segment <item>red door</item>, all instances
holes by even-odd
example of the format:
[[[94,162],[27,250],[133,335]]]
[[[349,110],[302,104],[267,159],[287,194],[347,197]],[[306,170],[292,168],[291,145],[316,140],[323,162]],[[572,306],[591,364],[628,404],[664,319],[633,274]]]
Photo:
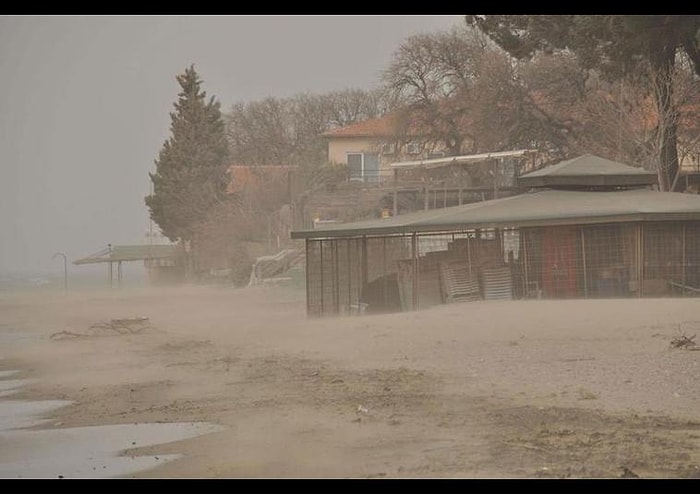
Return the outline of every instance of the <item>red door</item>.
[[[543,237],[543,289],[545,297],[552,298],[567,298],[576,296],[576,274],[575,270],[576,260],[576,230],[569,228],[557,228],[555,229],[545,229]]]

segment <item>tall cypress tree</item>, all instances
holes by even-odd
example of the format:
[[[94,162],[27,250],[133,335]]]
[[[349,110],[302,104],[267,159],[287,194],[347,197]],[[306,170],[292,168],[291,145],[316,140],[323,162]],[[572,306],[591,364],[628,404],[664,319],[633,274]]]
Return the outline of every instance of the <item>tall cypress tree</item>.
[[[164,235],[172,241],[182,241],[194,251],[193,241],[196,229],[214,205],[225,199],[228,180],[228,147],[225,135],[225,126],[220,109],[220,104],[213,96],[207,100],[206,92],[201,89],[202,82],[192,65],[176,78],[181,88],[178,100],[174,103],[175,111],[170,113],[171,121],[171,136],[164,144],[155,163],[156,173],[149,173],[153,186],[153,192],[145,198],[151,219],[158,225]]]

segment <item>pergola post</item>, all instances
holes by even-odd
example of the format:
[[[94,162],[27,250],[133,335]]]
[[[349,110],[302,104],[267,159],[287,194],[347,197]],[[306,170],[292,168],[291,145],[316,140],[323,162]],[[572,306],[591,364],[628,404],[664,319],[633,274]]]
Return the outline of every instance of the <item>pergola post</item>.
[[[586,260],[585,237],[584,228],[580,228],[581,236],[582,261],[583,267],[583,274],[584,294],[584,298],[587,298],[588,296],[587,277]]]
[[[525,283],[524,288],[525,298],[529,299],[529,276],[528,266],[529,262],[528,255],[528,241],[528,232],[523,230],[521,239],[523,243],[523,262],[522,262],[524,273],[524,281]]]
[[[643,284],[644,268],[643,266],[644,258],[643,232],[641,223],[637,223],[636,227],[637,245],[637,258],[638,293],[638,297],[641,298],[643,297],[643,290],[644,282]]]
[[[413,310],[418,310],[418,303],[419,299],[418,294],[418,289],[419,285],[418,280],[418,275],[419,271],[418,266],[418,250],[417,234],[414,233],[412,236],[412,251],[413,265],[412,288],[412,302]]]
[[[398,214],[398,170],[394,170],[393,183],[393,216],[399,215]]]
[[[367,237],[362,235],[361,244],[361,252],[362,256],[361,261],[361,294],[366,293],[366,289],[368,285],[368,262],[367,255],[368,251],[367,246]]]
[[[313,240],[307,239],[305,241],[305,258],[306,262],[305,271],[306,297],[307,315],[310,315],[311,306],[310,303],[310,275],[309,277],[310,267],[311,263],[309,262],[310,256],[310,244]]]
[[[683,286],[682,291],[682,296],[685,296],[686,288],[686,223],[683,223],[682,230],[682,259],[681,263],[682,275],[682,282],[681,282]]]

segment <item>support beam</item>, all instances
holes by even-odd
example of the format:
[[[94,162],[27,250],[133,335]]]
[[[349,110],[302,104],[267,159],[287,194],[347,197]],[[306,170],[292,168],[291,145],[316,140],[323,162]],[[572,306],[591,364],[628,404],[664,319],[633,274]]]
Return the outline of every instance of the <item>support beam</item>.
[[[686,223],[683,223],[682,228],[682,260],[681,264],[682,274],[682,285],[685,287],[686,283],[686,227]],[[682,296],[685,296],[686,291],[684,287],[682,291]]]
[[[305,273],[306,295],[306,301],[307,315],[311,315],[310,296],[311,291],[310,290],[309,276],[310,268],[312,264],[312,259],[310,255],[310,244],[313,240],[305,239],[305,256],[306,262]]]
[[[583,267],[583,274],[584,294],[584,298],[588,297],[587,275],[586,262],[586,254],[585,239],[585,235],[584,228],[580,228],[581,236],[582,261]]]
[[[412,288],[412,306],[413,310],[417,310],[419,301],[418,292],[419,283],[418,282],[418,248],[417,235],[414,233],[412,236],[412,251],[413,265]]]
[[[638,223],[636,226],[637,248],[637,263],[638,291],[638,296],[639,298],[643,297],[643,289],[644,269],[643,265],[644,261],[644,251],[643,232],[642,225]]]

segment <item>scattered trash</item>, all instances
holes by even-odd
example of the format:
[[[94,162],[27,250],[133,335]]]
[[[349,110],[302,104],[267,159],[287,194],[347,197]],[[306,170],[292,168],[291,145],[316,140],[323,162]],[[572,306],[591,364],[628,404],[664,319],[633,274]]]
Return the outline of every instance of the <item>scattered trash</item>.
[[[363,414],[368,414],[369,412],[368,408],[367,408],[362,405],[358,405],[357,410],[358,413]]]

